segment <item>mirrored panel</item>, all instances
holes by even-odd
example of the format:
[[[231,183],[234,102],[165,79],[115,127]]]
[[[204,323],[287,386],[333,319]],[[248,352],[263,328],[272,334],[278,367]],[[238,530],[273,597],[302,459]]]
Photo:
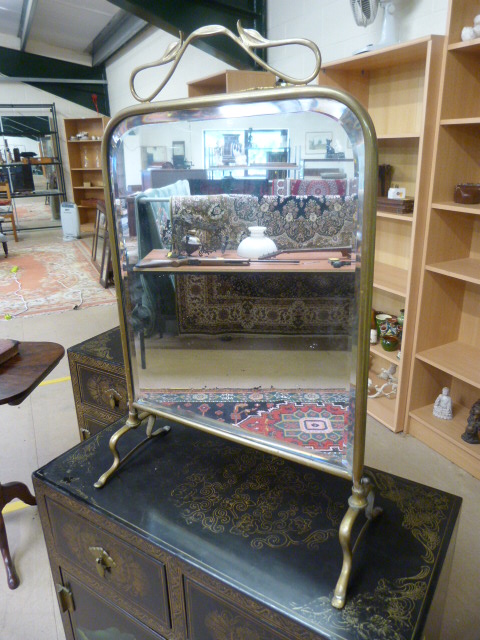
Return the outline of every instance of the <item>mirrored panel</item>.
[[[293,453],[301,460],[331,466],[333,471],[350,473],[352,467],[357,360],[358,322],[365,151],[362,129],[356,115],[340,101],[316,97],[295,98],[280,89],[252,101],[210,100],[198,108],[148,110],[124,117],[111,133],[108,157],[123,312],[125,320],[134,399],[135,405],[265,450]]]

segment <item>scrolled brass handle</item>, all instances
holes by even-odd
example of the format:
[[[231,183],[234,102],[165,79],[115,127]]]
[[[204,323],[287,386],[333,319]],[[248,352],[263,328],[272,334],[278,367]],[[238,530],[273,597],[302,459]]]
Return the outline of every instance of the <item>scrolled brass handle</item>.
[[[96,564],[96,569],[101,578],[105,577],[105,573],[108,569],[110,572],[112,568],[116,566],[115,562],[105,550],[101,547],[93,546],[89,546],[89,552],[94,556]]]
[[[217,35],[224,35],[233,40],[260,66],[290,84],[307,84],[316,78],[321,68],[321,56],[318,46],[310,40],[301,38],[278,40],[267,40],[256,30],[243,28],[239,20],[237,24],[238,36],[228,29],[220,25],[212,25],[199,28],[194,31],[184,40],[184,34],[180,30],[178,42],[172,42],[167,48],[163,56],[159,60],[136,67],[132,72],[130,79],[130,89],[133,96],[138,102],[151,102],[160,92],[169,81],[186,49],[194,40]],[[267,49],[273,47],[290,45],[305,46],[313,52],[315,57],[315,66],[313,72],[306,78],[300,79],[289,76],[272,67],[254,53],[253,49]],[[172,66],[164,79],[156,89],[148,97],[140,97],[134,88],[134,84],[137,74],[144,70],[169,63],[173,62]]]

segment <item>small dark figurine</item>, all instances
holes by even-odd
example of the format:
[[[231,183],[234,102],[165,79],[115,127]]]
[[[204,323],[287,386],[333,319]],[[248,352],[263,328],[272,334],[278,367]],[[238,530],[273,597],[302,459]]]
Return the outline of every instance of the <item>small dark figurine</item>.
[[[467,426],[465,431],[461,436],[464,441],[470,444],[480,444],[480,398],[472,405],[469,416],[467,422]]]
[[[335,154],[335,149],[331,146],[332,140],[327,139],[326,142],[326,157],[333,157]]]
[[[326,157],[332,159],[342,159],[346,158],[344,152],[336,152],[334,148],[331,143],[332,143],[332,140],[327,139],[326,142]]]

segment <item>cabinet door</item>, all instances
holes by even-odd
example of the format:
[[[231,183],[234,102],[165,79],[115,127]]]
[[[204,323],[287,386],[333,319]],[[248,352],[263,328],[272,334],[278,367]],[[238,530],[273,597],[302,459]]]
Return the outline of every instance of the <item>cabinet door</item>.
[[[157,634],[131,617],[125,612],[95,594],[66,572],[62,572],[64,585],[63,592],[68,594],[69,608],[65,612],[69,611],[71,626],[75,640],[167,640],[162,636]],[[57,590],[63,590],[61,586],[57,586]]]

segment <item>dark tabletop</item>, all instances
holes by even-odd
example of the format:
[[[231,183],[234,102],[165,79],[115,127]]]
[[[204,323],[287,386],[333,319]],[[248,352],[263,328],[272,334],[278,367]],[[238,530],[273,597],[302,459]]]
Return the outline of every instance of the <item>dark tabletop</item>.
[[[18,346],[19,350],[17,355],[0,365],[0,404],[18,405],[26,398],[55,367],[64,355],[64,349],[61,345],[50,342],[20,342]]]

